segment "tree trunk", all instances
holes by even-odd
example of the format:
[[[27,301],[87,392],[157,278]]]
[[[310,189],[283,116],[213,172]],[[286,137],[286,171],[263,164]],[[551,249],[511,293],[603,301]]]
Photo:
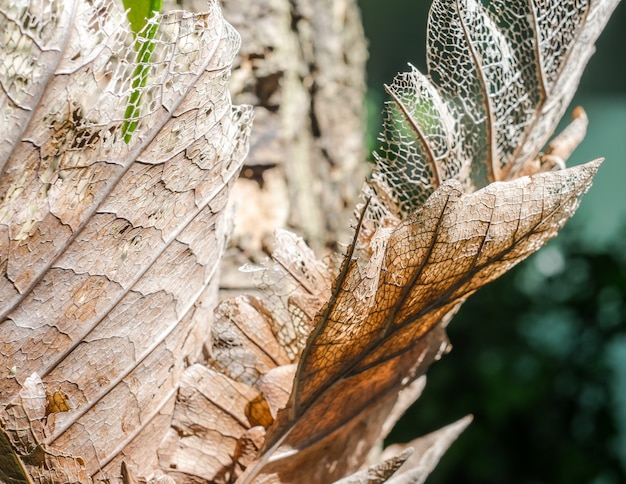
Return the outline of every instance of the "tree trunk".
[[[367,171],[365,143],[365,66],[367,51],[359,10],[354,0],[266,0],[252,3],[241,0],[223,0],[223,14],[242,36],[242,47],[231,79],[231,91],[234,103],[254,105],[255,113],[249,156],[233,191],[236,213],[232,243],[222,267],[222,296],[242,292],[251,283],[236,270],[246,261],[263,259],[263,248],[270,243],[274,230],[286,227],[301,235],[321,257],[338,250],[338,243],[345,243],[350,237],[350,220]],[[202,0],[180,0],[166,5],[167,8],[182,8],[200,12],[206,3]]]

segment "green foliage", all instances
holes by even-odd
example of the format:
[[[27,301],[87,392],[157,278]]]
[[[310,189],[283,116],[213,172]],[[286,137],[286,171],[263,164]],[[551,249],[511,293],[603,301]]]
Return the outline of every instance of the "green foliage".
[[[136,35],[135,49],[137,50],[137,65],[133,75],[132,88],[125,114],[125,121],[122,127],[122,132],[126,143],[130,142],[133,133],[136,129],[138,123],[132,119],[139,117],[141,101],[141,89],[145,86],[149,71],[149,65],[155,45],[151,40],[155,37],[158,27],[158,22],[151,21],[161,9],[161,0],[123,0],[124,6],[127,10],[127,15],[133,31]]]
[[[127,11],[127,16],[133,31],[136,35],[143,29],[146,24],[148,19],[153,16],[154,12],[159,12],[162,4],[161,0],[123,0],[124,7]],[[154,33],[153,36],[148,38],[153,39]]]

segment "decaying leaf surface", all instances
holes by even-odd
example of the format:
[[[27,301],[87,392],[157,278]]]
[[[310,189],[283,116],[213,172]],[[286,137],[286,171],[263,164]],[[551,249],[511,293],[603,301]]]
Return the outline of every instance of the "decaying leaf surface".
[[[282,414],[294,425],[283,444],[297,448],[305,447],[336,429],[378,398],[398,388],[425,351],[418,343],[456,306],[483,285],[495,279],[536,250],[548,239],[553,237],[578,206],[579,199],[589,187],[600,162],[592,162],[584,166],[491,184],[476,192],[464,194],[458,184],[449,181],[436,191],[421,208],[392,230],[385,230],[386,239],[374,241],[381,249],[362,270],[354,264],[335,289],[338,296],[318,314],[313,335],[301,357],[289,411]]]
[[[119,475],[121,460],[143,473],[157,465],[156,448],[169,423],[163,412],[170,415],[183,370],[200,355],[209,322],[206,309],[214,307],[217,287],[214,276],[224,247],[227,226],[223,214],[228,192],[246,153],[251,111],[231,105],[227,87],[231,63],[239,45],[239,36],[223,18],[217,2],[208,2],[206,14],[175,12],[151,18],[143,33],[159,25],[154,39],[133,36],[122,9],[111,0],[74,2],[14,2],[2,6],[1,117],[0,193],[0,416],[17,404],[29,376],[39,374],[47,396],[48,413],[40,443],[80,456],[89,476]],[[148,78],[138,89],[132,81],[137,72],[135,43],[154,42],[151,60],[140,69]],[[127,120],[129,98],[134,90],[141,90],[138,116]],[[130,120],[137,125],[131,137],[122,135],[122,125]],[[49,482],[60,482],[50,470]]]
[[[171,428],[159,449],[159,463],[181,482],[195,482],[198,478],[212,482],[232,482],[255,460],[265,440],[266,429],[272,425],[279,410],[285,407],[290,394],[295,371],[294,362],[302,348],[316,312],[327,296],[330,283],[329,269],[317,259],[302,239],[288,232],[281,231],[277,233],[272,263],[265,267],[249,267],[242,270],[262,273],[264,281],[271,282],[271,294],[264,298],[242,296],[221,302],[215,312],[206,365],[194,365],[185,372],[177,399]]]
[[[392,228],[382,227],[371,241],[373,257],[363,267],[348,258],[328,304],[317,313],[313,331],[299,362],[290,401],[270,430],[265,446],[269,459],[259,482],[292,482],[297,479],[313,482],[337,478],[358,468],[366,459],[358,447],[370,449],[382,431],[384,417],[390,413],[398,391],[425,371],[448,348],[444,328],[463,300],[483,285],[495,279],[536,250],[548,239],[554,236],[575,211],[582,196],[589,187],[600,163],[596,161],[579,167],[494,183],[476,192],[464,193],[461,186],[453,180],[445,183],[431,195],[422,207]],[[423,469],[417,472],[422,480],[430,472]]]
[[[300,357],[290,401],[269,430],[261,461],[244,476],[248,482],[258,475],[262,482],[268,475],[283,483],[294,479],[294,469],[307,467],[320,480],[335,478],[336,460],[325,460],[319,449],[339,442],[351,458],[359,459],[349,441],[372,442],[354,424],[419,375],[447,348],[444,327],[466,298],[541,247],[573,214],[599,166],[599,161],[567,170],[558,170],[585,133],[586,118],[580,110],[566,133],[544,155],[538,152],[552,133],[574,91],[595,40],[618,1],[521,3],[491,2],[487,7],[471,0],[435,0],[429,17],[427,77],[415,70],[398,76],[387,90],[390,95],[374,176],[364,195],[369,200],[362,210],[363,216],[327,303],[317,312],[307,344]],[[346,463],[341,470],[351,473],[350,466]]]
[[[273,289],[272,295],[223,301],[211,326],[216,293],[215,271],[227,236],[223,208],[247,147],[250,111],[231,106],[226,84],[238,38],[212,0],[207,14],[170,13],[148,20],[149,39],[132,36],[123,13],[109,0],[3,6],[2,130],[10,133],[0,148],[0,448],[7,450],[5,474],[19,482],[83,482],[109,480],[160,482],[331,482],[361,469],[406,403],[417,397],[415,380],[450,347],[444,329],[464,299],[539,248],[572,216],[600,163],[551,172],[563,164],[539,154],[570,98],[595,40],[617,1],[521,3],[436,0],[429,17],[429,76],[413,71],[394,80],[375,173],[363,196],[369,200],[339,275],[335,277],[295,235],[279,232],[273,262],[260,272]],[[405,477],[423,479],[430,470],[428,456],[439,456],[446,445],[434,443]],[[155,43],[149,64],[138,66],[136,42]],[[563,147],[556,142],[551,157],[566,157],[581,137],[577,135]],[[371,466],[387,476],[404,456]],[[128,120],[128,103],[140,100],[138,116]],[[570,132],[580,133],[587,119],[578,115]],[[132,82],[138,71],[149,75],[145,82]],[[443,430],[441,443],[453,440]]]
[[[411,455],[407,457],[402,466],[391,477],[387,482],[391,484],[422,484],[437,465],[440,459],[451,445],[471,422],[473,417],[467,416],[434,432],[418,438],[406,444],[397,444],[389,446],[383,454],[382,459],[388,459],[395,455],[400,455],[408,448],[413,449]]]
[[[415,69],[398,75],[386,89],[392,98],[387,104],[380,148],[375,154],[378,160],[374,180],[376,192],[391,198],[399,207],[386,207],[394,213],[411,213],[447,178],[455,177],[470,189],[480,188],[491,182],[513,178],[521,173],[529,163],[534,163],[538,153],[551,136],[574,94],[584,68],[594,49],[594,43],[619,0],[561,2],[553,1],[538,3],[524,0],[519,2],[492,1],[486,6],[474,0],[435,0],[429,16],[427,55],[428,75],[423,75]],[[536,171],[546,170],[539,165]]]
[[[164,468],[169,468],[181,473],[202,478],[212,482],[229,482],[235,472],[233,459],[243,438],[249,430],[259,424],[252,417],[250,402],[257,400],[260,395],[250,387],[202,365],[193,365],[185,374],[181,386],[171,428],[159,451],[160,461]]]
[[[404,405],[402,401],[403,390],[413,391],[411,384],[375,398],[374,392],[363,408],[357,413],[350,414],[343,425],[321,436],[314,429],[319,425],[324,427],[326,418],[333,418],[333,415],[343,410],[335,408],[331,409],[318,407],[319,413],[306,415],[308,429],[313,432],[315,440],[298,448],[290,444],[288,436],[286,443],[271,455],[261,474],[254,482],[301,482],[306,483],[331,482],[353,473],[368,461],[372,448],[379,446],[389,430],[388,416]],[[440,348],[447,347],[447,339],[443,327],[439,325],[417,344],[414,354],[413,371],[417,374],[442,354]],[[355,411],[348,400],[355,396],[348,390],[340,404],[347,406],[346,413]],[[251,467],[248,475],[244,474],[244,480],[256,471]],[[279,414],[277,423],[281,423]],[[406,374],[407,380],[412,377]]]
[[[50,405],[51,395],[47,395],[43,383],[38,375],[34,373],[26,379],[18,395],[13,402],[5,407],[0,422],[0,482],[11,484],[18,483],[48,482],[81,483],[90,482],[83,459],[49,447],[46,443],[46,419],[59,408]]]

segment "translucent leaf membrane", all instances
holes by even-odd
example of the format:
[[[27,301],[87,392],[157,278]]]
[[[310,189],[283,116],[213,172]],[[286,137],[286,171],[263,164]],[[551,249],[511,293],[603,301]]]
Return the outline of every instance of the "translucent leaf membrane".
[[[4,167],[10,154],[27,125],[28,121],[60,59],[66,34],[71,27],[72,9],[76,6],[69,2],[58,2],[50,3],[42,1],[22,4],[10,9],[5,8],[0,16],[1,42],[3,49],[3,56],[0,65],[0,82],[3,94],[0,98],[0,109],[3,114],[1,122],[3,127],[3,135],[0,141],[0,170]],[[27,58],[38,59],[34,62],[26,62]]]
[[[391,98],[386,107],[381,146],[375,154],[377,162],[372,182],[374,191],[389,213],[404,217],[415,209],[446,179],[455,178],[471,190],[480,188],[493,181],[509,179],[529,171],[523,167],[538,158],[540,150],[549,139],[574,93],[585,65],[593,50],[593,44],[618,1],[591,2],[580,0],[570,2],[498,1],[483,4],[474,0],[435,0],[432,5],[429,17],[427,59],[428,77],[422,76],[414,70],[397,76],[387,90]],[[385,210],[373,204],[371,218],[380,219]]]
[[[439,28],[428,28],[428,58],[429,76],[449,102],[460,131],[461,151],[464,160],[471,160],[473,184],[482,186],[489,175],[494,180],[494,174],[489,172],[488,160],[497,155],[490,130],[495,115],[494,110],[497,100],[491,98],[487,79],[488,73],[483,70],[483,66],[497,66],[502,59],[502,40],[487,18],[473,1],[463,2],[462,8],[454,1],[433,3],[429,17],[429,24]],[[494,85],[494,91],[501,91]]]
[[[215,274],[226,241],[224,213],[228,193],[247,151],[251,114],[249,107],[232,107],[227,87],[231,64],[239,46],[239,36],[221,15],[217,2],[209,2],[206,15],[174,12],[151,19],[136,41],[119,6],[108,0],[75,2],[15,2],[2,6],[0,20],[4,25],[0,71],[2,116],[0,126],[2,134],[0,196],[0,413],[11,406],[31,374],[39,375],[48,394],[62,396],[67,408],[47,415],[44,445],[79,455],[93,479],[118,474],[122,460],[133,463],[133,470],[157,466],[156,444],[169,425],[166,416],[171,411],[183,370],[201,354],[217,292]],[[153,56],[138,69],[136,43],[154,43]],[[133,118],[127,119],[127,104],[135,89],[142,91]],[[136,126],[130,139],[123,137],[122,126],[131,120]],[[133,82],[139,72],[148,76],[142,86]],[[154,39],[144,36],[158,24]]]
[[[587,2],[578,0],[574,2],[542,2],[536,12],[534,17],[541,39],[536,45],[536,63],[544,93],[533,114],[515,154],[514,161],[507,168],[507,177],[512,177],[523,168],[525,164],[537,156],[537,152],[544,146],[556,128],[577,89],[584,68],[595,50],[595,43],[611,14],[619,2],[618,0],[591,1]],[[570,31],[575,25],[577,30]]]
[[[452,151],[459,145],[455,133],[454,118],[431,83],[411,65],[411,71],[397,76],[392,85],[386,88],[392,99],[386,107],[382,134],[380,140],[383,144],[379,153],[375,153],[379,169],[374,175],[373,183],[379,186],[385,186],[396,198],[398,204],[408,212],[415,209],[424,202],[431,192],[433,187],[438,187],[443,181],[457,174],[462,170],[460,153]]]

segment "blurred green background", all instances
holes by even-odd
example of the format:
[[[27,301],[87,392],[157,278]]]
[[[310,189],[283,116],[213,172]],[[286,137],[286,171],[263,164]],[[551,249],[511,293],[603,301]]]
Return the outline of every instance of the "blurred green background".
[[[579,210],[558,237],[525,262],[469,299],[448,329],[454,350],[430,368],[425,393],[404,417],[389,438],[402,442],[436,429],[472,412],[475,420],[444,457],[428,483],[570,483],[616,484],[626,482],[626,4],[622,2],[599,40],[597,50],[586,70],[573,105],[583,105],[591,121],[587,137],[568,164],[576,164],[600,157],[607,158]],[[382,105],[385,99],[382,87],[410,62],[424,72],[426,24],[429,1],[393,0],[360,0],[366,34],[370,44],[368,109],[372,149],[380,126]]]

